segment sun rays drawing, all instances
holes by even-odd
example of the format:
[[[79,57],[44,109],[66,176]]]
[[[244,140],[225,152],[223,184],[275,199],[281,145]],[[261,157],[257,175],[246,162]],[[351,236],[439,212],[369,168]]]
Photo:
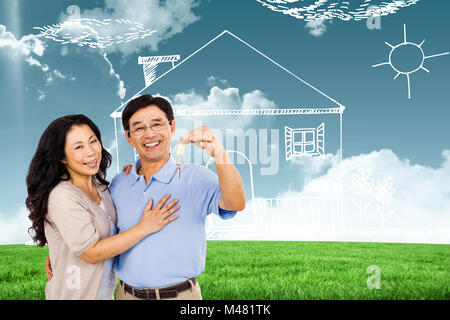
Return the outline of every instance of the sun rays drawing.
[[[406,28],[406,24],[404,24],[404,38],[403,42],[394,46],[387,42],[385,42],[391,49],[388,60],[387,62],[380,63],[372,66],[373,68],[378,67],[384,65],[390,65],[393,70],[397,72],[394,78],[394,80],[398,78],[398,76],[402,75],[406,75],[408,86],[408,99],[411,99],[411,94],[410,75],[415,72],[420,70],[424,70],[425,72],[430,73],[428,69],[424,67],[425,60],[440,56],[446,55],[450,54],[450,52],[447,52],[426,56],[422,47],[425,41],[424,40],[419,44],[407,41]],[[416,61],[414,66],[404,69],[400,66],[396,66],[392,61],[392,57],[405,48],[409,49],[411,51],[416,51],[417,56],[422,57]]]

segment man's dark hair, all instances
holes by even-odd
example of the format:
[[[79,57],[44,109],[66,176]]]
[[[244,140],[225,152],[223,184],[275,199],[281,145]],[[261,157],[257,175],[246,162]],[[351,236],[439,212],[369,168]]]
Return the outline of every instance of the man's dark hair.
[[[130,101],[125,108],[122,113],[122,124],[125,131],[129,131],[129,120],[133,114],[137,111],[142,108],[144,108],[150,105],[150,102],[153,98],[153,96],[149,94],[145,94],[145,95],[140,96]]]
[[[151,105],[155,105],[157,107],[166,114],[168,120],[171,125],[172,120],[174,120],[173,111],[171,104],[165,99],[161,97],[154,97],[150,94],[146,94],[138,97],[130,101],[127,105],[123,111],[122,116],[122,124],[125,131],[128,131],[130,127],[129,121],[133,114],[139,110],[147,107]]]

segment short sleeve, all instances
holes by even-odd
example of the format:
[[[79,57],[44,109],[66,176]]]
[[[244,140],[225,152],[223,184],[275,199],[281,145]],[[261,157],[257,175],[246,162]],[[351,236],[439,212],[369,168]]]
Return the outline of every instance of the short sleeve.
[[[100,235],[99,231],[94,225],[89,212],[82,204],[82,201],[77,196],[74,191],[60,187],[56,187],[50,194],[48,204],[48,215],[52,223],[56,226],[64,241],[72,252],[78,256],[82,254],[94,245],[100,240]]]
[[[221,192],[217,175],[209,169],[202,167],[197,167],[198,172],[199,173],[195,175],[196,179],[195,185],[200,186],[201,193],[197,193],[200,198],[199,200],[206,205],[207,209],[207,214],[214,213],[218,215],[223,219],[229,219],[235,216],[236,211],[226,210],[219,208],[219,203],[221,196]]]
[[[118,186],[120,178],[122,173],[119,173],[113,178],[109,186],[109,191],[111,195],[115,192]]]
[[[224,220],[233,218],[236,214],[237,213],[236,211],[228,210],[223,209],[219,207],[219,216]]]

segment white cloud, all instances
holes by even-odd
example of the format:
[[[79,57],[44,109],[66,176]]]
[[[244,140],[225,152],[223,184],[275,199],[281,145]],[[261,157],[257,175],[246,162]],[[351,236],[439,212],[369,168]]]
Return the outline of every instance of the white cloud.
[[[54,75],[58,78],[62,79],[66,79],[67,77],[67,76],[62,74],[59,70],[55,69],[56,70],[53,70]]]
[[[43,57],[46,47],[45,41],[40,40],[40,36],[31,34],[23,36],[19,41],[10,31],[6,31],[6,26],[0,25],[0,50],[2,49],[7,51],[7,57],[18,57],[22,59],[30,65],[40,68],[44,74],[45,81],[44,83],[45,87],[53,83],[55,79],[60,79],[64,80],[69,76],[62,74],[58,69],[51,70],[48,65],[38,60],[39,58]],[[44,88],[38,90],[38,101],[44,100],[46,96],[46,89]],[[75,77],[71,77],[67,80],[73,81],[76,80]]]
[[[46,95],[46,91],[44,90],[38,89],[38,95],[39,93],[38,100],[39,101],[41,101],[45,99]]]
[[[47,64],[42,65],[41,62],[40,62],[31,56],[27,56],[24,60],[31,66],[35,66],[40,67],[43,72],[47,72],[49,69],[49,68]]]
[[[6,216],[0,212],[0,244],[23,244],[26,242],[32,240],[28,233],[28,228],[31,227],[31,222],[28,217],[28,212],[25,207],[21,207],[18,212],[12,215]]]
[[[60,53],[62,56],[67,56],[69,52],[68,53],[68,49],[67,46],[63,46]]]
[[[226,86],[228,87],[229,85],[227,80],[218,78],[213,76],[209,76],[207,79],[206,84],[212,87],[212,86],[217,85],[221,85]]]
[[[104,148],[109,152],[112,158],[112,164],[108,171],[108,175],[107,179],[112,179],[115,175],[117,173],[116,170],[118,163],[119,159],[117,159],[116,154],[117,148],[117,144],[115,138],[114,138],[110,140],[108,144],[104,144]]]
[[[330,154],[326,154],[319,157],[312,157],[308,156],[300,157],[293,157],[290,163],[291,170],[299,170],[298,173],[301,180],[301,184],[303,185],[314,179],[319,177],[326,173],[330,168],[337,165],[339,159],[337,155]]]
[[[46,48],[44,42],[41,41],[38,36],[31,34],[27,35],[25,35],[20,41],[27,46],[28,49],[33,53],[38,56],[42,57]]]
[[[50,73],[46,75],[45,84],[48,85],[52,83],[54,79],[52,75],[50,74],[52,73]],[[39,100],[41,100],[40,98]]]
[[[253,90],[252,92],[244,94],[242,101],[242,108],[245,109],[259,109],[257,108],[266,109],[275,108],[275,103],[272,101],[268,100],[260,90]]]
[[[117,148],[116,140],[115,139],[111,139],[108,145],[105,146],[105,148],[111,155],[115,156],[115,154],[114,154]],[[114,160],[113,163],[115,162]]]
[[[262,209],[258,207],[255,212],[258,216],[255,221],[265,221],[265,225],[269,229],[256,235],[256,239],[287,240],[377,241],[385,242],[450,243],[450,150],[442,151],[443,161],[438,169],[411,163],[408,159],[399,159],[392,150],[383,149],[345,159],[337,165],[337,156],[328,156],[320,166],[315,162],[320,160],[302,160],[309,168],[295,170],[295,164],[292,165],[293,174],[297,175],[299,180],[304,181],[303,174],[310,169],[320,175],[307,182],[303,190],[281,191],[276,198],[315,199],[319,197],[330,197],[342,195],[343,203],[343,228],[327,229],[326,225],[335,223],[333,212],[338,212],[339,206],[331,201],[319,199],[311,208],[307,199],[302,210],[288,203],[285,208]],[[371,191],[366,196],[356,192],[352,185],[355,181],[354,175],[362,172],[370,174]],[[254,220],[252,209],[254,205],[248,198],[248,205],[240,220],[251,226]],[[225,238],[244,239],[252,238],[251,231],[246,233],[236,234],[231,233]],[[367,211],[362,215],[355,203],[361,200],[362,207],[367,206]],[[230,226],[229,222],[217,219],[216,226],[221,227]],[[297,226],[292,234],[288,229],[293,225]],[[319,220],[323,224],[322,228],[316,227]],[[286,221],[291,221],[287,226]]]
[[[115,44],[104,49],[107,53],[120,52],[126,55],[139,52],[144,48],[149,47],[152,51],[157,51],[160,43],[183,31],[189,25],[201,18],[192,11],[198,6],[198,2],[194,0],[169,0],[165,1],[145,0],[105,0],[104,7],[85,10],[81,12],[75,5],[68,8],[68,14],[61,14],[61,21],[63,22],[69,19],[78,18],[90,18],[99,20],[108,19],[127,19],[141,24],[143,28],[158,31],[147,38],[133,41],[133,45],[126,43]],[[105,36],[117,34],[123,26],[113,24],[105,30]]]
[[[288,196],[319,196],[330,190],[334,186],[339,186],[339,181],[342,181],[345,215],[344,220],[346,225],[358,226],[359,211],[352,203],[352,199],[361,199],[369,208],[363,219],[363,227],[380,227],[405,228],[415,229],[426,228],[430,230],[436,230],[442,228],[450,228],[450,150],[443,150],[442,155],[444,160],[440,168],[436,169],[411,163],[408,159],[400,160],[392,150],[383,149],[379,151],[344,159],[340,165],[333,164],[326,174],[310,181],[301,192],[294,193],[290,192]],[[352,179],[361,169],[370,170],[373,181],[372,191],[369,195],[362,197],[356,193],[352,185]],[[383,209],[388,214],[384,222],[381,214]],[[383,205],[380,199],[386,199]],[[379,194],[383,191],[387,194]],[[450,241],[449,235],[446,241]],[[281,197],[287,195],[282,193]]]
[[[326,30],[327,29],[325,24],[326,20],[324,19],[318,19],[316,20],[307,22],[306,26],[305,27],[310,29],[310,34],[316,37],[319,37],[323,35]]]
[[[44,53],[45,49],[45,43],[39,39],[39,37],[35,35],[24,35],[21,39],[17,39],[11,32],[7,31],[5,25],[0,25],[0,49],[7,50],[7,56],[14,57],[21,57],[25,61],[31,66],[36,66],[40,68],[45,72],[49,69],[47,65],[42,63],[36,59],[38,57],[42,57]]]
[[[179,109],[247,109],[270,108],[275,108],[275,103],[265,97],[264,93],[259,90],[254,90],[241,96],[238,88],[230,87],[222,89],[217,86],[213,86],[210,90],[209,94],[205,96],[196,93],[194,89],[187,92],[179,93],[172,96],[170,98],[174,110]],[[233,118],[233,124],[237,127],[243,127],[249,124],[253,118],[252,116],[242,116],[237,119]],[[211,80],[210,76],[207,80]],[[223,122],[223,119],[219,121]]]
[[[46,74],[46,85],[47,85],[51,84],[54,80],[55,78],[58,79],[64,80],[68,78],[70,81],[74,81],[76,79],[73,77],[67,78],[70,76],[62,74],[58,69],[54,69],[53,71]]]
[[[124,98],[126,94],[126,90],[124,86],[124,82],[120,79],[120,75],[116,73],[111,62],[110,61],[107,57],[107,55],[104,51],[103,56],[103,57],[108,64],[110,69],[109,73],[117,79],[119,83],[119,87],[117,93],[117,95],[121,98],[119,99],[124,99]]]
[[[23,36],[20,40],[15,37],[12,33],[6,30],[6,26],[0,24],[0,48],[8,48],[12,50],[16,53],[28,56],[32,53],[38,56],[42,56],[44,52],[45,48],[45,44],[35,35],[27,35]]]
[[[195,90],[185,93],[179,93],[174,95],[173,98],[174,108],[185,109],[191,108],[200,109],[237,109],[241,107],[242,101],[239,92],[239,88],[228,88],[222,89],[214,85],[210,90],[209,95],[206,97],[195,93]]]

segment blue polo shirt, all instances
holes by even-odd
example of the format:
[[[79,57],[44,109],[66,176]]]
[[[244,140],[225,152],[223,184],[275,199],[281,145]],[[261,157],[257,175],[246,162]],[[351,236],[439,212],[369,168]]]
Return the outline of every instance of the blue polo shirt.
[[[150,234],[133,247],[116,257],[114,271],[118,277],[126,283],[137,288],[153,288],[169,286],[199,275],[204,271],[206,254],[205,221],[208,213],[217,213],[221,218],[226,219],[234,217],[236,212],[219,209],[219,202],[221,195],[217,175],[203,166],[191,164],[184,164],[181,170],[181,177],[179,178],[174,159],[170,158],[158,172],[154,174],[146,186],[144,176],[137,175],[137,170],[141,167],[140,159],[136,162],[130,174],[120,173],[112,181],[110,185],[110,192],[117,211],[119,232],[123,232],[139,223],[142,217],[142,213],[150,198],[153,198],[153,206],[168,193],[172,194],[165,204],[177,198],[180,209],[174,213],[179,215],[178,219],[170,223],[156,233]]]

